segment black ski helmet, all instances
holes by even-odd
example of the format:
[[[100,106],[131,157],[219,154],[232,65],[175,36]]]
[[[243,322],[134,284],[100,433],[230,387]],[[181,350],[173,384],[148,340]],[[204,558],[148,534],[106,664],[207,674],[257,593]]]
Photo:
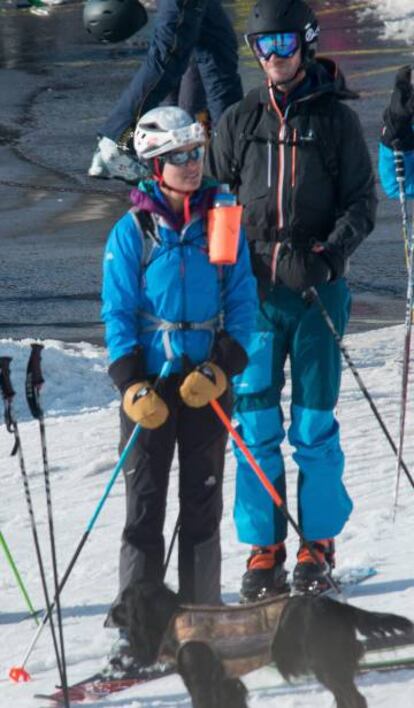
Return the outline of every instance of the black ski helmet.
[[[253,7],[248,18],[245,38],[250,47],[254,35],[275,32],[296,32],[300,34],[302,47],[302,56],[304,61],[311,60],[315,54],[320,28],[314,12],[304,0],[258,0]]]
[[[142,28],[147,23],[148,17],[144,6],[140,4],[139,0],[88,0],[84,6],[83,17],[84,26],[88,33],[92,35],[98,41],[115,43],[126,39]]]

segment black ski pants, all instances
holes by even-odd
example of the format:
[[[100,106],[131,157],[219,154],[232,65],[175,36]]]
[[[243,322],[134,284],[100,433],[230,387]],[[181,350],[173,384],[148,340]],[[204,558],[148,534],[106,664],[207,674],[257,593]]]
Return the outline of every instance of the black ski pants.
[[[180,524],[178,542],[179,593],[182,602],[208,603],[215,604],[220,602],[220,578],[221,560],[219,527],[223,510],[222,486],[227,433],[212,408],[208,405],[200,409],[188,408],[178,395],[179,376],[170,376],[163,384],[162,395],[169,408],[170,414],[164,425],[154,431],[142,430],[124,468],[126,491],[126,518],[120,555],[120,590],[118,601],[124,589],[134,583],[145,580],[162,581],[165,549],[163,530],[165,517],[170,470],[176,445],[178,450]],[[133,430],[134,425],[121,409],[121,451]],[[227,414],[231,414],[231,392],[227,391],[219,400]]]

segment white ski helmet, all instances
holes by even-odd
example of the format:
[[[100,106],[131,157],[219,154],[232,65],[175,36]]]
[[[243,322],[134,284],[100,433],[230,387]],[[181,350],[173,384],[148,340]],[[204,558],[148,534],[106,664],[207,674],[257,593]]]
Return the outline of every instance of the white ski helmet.
[[[134,147],[139,159],[148,160],[168,153],[191,144],[206,144],[206,133],[202,124],[194,121],[186,111],[176,106],[162,106],[151,110],[139,119],[134,134]]]

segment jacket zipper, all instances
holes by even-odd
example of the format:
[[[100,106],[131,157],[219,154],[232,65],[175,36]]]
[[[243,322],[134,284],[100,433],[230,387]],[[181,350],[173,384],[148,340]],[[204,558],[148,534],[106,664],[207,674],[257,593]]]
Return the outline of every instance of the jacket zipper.
[[[293,131],[293,143],[291,157],[291,187],[294,188],[296,183],[296,169],[297,147],[297,131],[296,127]]]

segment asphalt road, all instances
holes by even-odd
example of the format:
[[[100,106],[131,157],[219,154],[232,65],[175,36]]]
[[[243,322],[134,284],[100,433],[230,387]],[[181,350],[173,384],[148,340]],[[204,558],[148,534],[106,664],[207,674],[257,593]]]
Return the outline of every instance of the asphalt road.
[[[38,16],[0,1],[0,337],[35,337],[102,342],[102,327],[99,320],[102,249],[109,229],[128,206],[128,188],[120,182],[92,180],[86,176],[99,127],[143,56],[142,47],[148,39],[152,26],[122,45],[100,45],[93,43],[83,29],[81,19],[82,3],[75,2],[52,8],[47,16]],[[319,50],[338,60],[352,88],[361,91],[361,99],[353,104],[359,113],[375,163],[382,111],[389,97],[396,68],[413,60],[412,47],[382,40],[382,22],[363,13],[366,4],[340,0],[329,2],[313,2],[323,28]],[[401,235],[399,203],[386,200],[378,187],[380,201],[377,228],[354,255],[350,279],[354,300],[350,330],[365,329],[403,322],[406,281]],[[260,81],[260,73],[246,49],[242,46],[240,65],[245,91]],[[226,5],[234,20],[241,42],[246,16],[251,3],[234,1]]]

